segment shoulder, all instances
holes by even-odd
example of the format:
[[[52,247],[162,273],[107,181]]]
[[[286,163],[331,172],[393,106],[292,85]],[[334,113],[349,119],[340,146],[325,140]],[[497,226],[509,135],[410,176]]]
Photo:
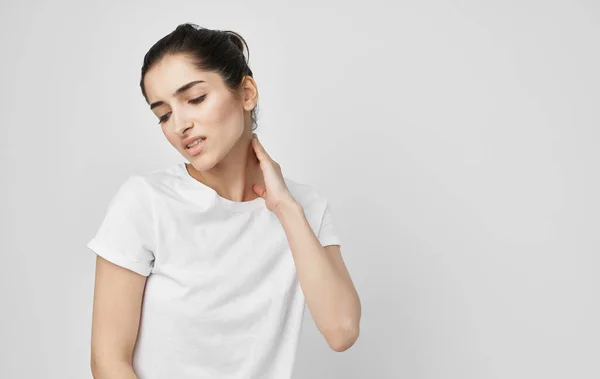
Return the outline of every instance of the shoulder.
[[[294,198],[302,205],[305,210],[310,209],[319,209],[324,207],[327,201],[325,197],[312,185],[306,183],[302,183],[284,176],[284,180],[290,192]]]
[[[141,173],[134,174],[130,175],[124,184],[132,190],[136,190],[149,196],[165,193],[165,190],[172,188],[175,182],[180,182],[182,178],[179,165],[171,165],[171,166],[155,169]]]
[[[120,185],[111,200],[109,206],[111,210],[125,213],[129,215],[133,215],[140,214],[140,212],[146,213],[150,207],[150,199],[148,181],[143,175],[137,174],[132,174],[125,179]]]
[[[117,201],[121,203],[126,203],[130,207],[146,207],[150,206],[152,202],[156,200],[157,196],[161,193],[161,189],[168,185],[169,178],[175,178],[175,171],[171,168],[166,169],[157,169],[150,171],[139,173],[130,174],[120,185],[113,201]]]

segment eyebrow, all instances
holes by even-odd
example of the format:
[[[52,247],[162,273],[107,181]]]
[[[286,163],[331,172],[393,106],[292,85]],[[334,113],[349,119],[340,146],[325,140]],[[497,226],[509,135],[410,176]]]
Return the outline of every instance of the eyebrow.
[[[196,80],[198,81],[193,81],[188,83],[184,85],[178,89],[173,93],[173,98],[181,93],[186,91],[195,85],[200,83],[204,83],[206,81],[202,80]],[[152,109],[156,107],[164,104],[164,101],[160,101],[153,103],[150,105],[150,109]]]

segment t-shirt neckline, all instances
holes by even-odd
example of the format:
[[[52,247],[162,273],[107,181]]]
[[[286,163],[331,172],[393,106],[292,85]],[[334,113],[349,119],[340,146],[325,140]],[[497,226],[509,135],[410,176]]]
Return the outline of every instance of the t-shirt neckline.
[[[228,199],[221,196],[212,188],[199,181],[190,175],[186,167],[185,162],[179,162],[178,167],[181,175],[187,182],[196,187],[210,192],[220,205],[234,211],[246,211],[256,209],[261,207],[265,207],[265,202],[263,198],[259,197],[249,201],[239,202]]]

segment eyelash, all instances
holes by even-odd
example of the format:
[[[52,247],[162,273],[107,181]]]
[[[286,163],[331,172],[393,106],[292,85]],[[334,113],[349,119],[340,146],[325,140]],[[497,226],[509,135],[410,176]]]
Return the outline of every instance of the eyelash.
[[[202,95],[202,96],[189,100],[188,102],[192,104],[197,104],[203,101],[206,96],[207,95]],[[160,124],[168,120],[168,119],[167,115],[171,112],[167,113],[167,114],[160,118],[158,124]]]

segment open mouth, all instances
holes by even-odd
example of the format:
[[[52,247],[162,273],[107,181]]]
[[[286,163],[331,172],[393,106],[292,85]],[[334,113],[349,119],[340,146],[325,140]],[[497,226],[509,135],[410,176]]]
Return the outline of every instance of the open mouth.
[[[195,141],[185,146],[185,150],[191,155],[196,155],[200,153],[205,143],[206,138],[199,138]]]
[[[188,149],[192,148],[197,145],[202,143],[205,139],[205,138],[200,137],[200,138],[190,144],[186,145],[186,147],[184,148]]]

